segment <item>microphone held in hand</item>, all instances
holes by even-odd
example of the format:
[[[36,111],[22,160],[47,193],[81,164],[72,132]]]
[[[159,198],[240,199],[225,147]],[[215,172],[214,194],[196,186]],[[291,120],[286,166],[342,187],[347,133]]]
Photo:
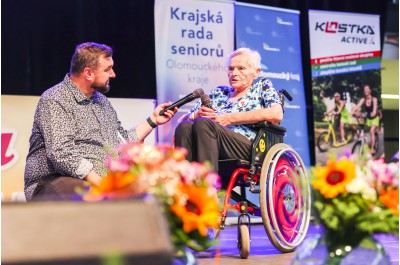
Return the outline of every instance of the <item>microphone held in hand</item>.
[[[202,107],[203,106],[204,106],[208,108],[212,109],[212,106],[210,98],[208,94],[205,94],[201,96]]]
[[[194,92],[177,101],[173,103],[169,106],[164,109],[165,110],[160,111],[160,115],[164,115],[164,113],[168,110],[174,110],[176,106],[178,108],[191,101],[197,98],[200,98],[204,93],[203,89],[199,88],[199,89],[194,90]]]

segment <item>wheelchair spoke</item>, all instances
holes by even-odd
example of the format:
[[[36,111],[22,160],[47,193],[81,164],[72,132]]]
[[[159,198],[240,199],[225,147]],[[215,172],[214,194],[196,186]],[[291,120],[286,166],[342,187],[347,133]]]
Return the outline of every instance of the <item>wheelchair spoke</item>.
[[[282,252],[289,252],[294,250],[303,240],[308,229],[311,203],[310,193],[306,171],[305,167],[297,153],[285,144],[277,144],[269,150],[264,162],[261,173],[260,186],[261,191],[260,196],[260,206],[264,224],[268,236],[275,247]]]

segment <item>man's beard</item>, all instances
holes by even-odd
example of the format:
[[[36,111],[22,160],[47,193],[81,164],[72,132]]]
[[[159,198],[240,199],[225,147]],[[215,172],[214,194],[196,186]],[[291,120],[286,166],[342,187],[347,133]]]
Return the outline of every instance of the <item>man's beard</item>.
[[[94,84],[93,83],[92,88],[97,91],[103,94],[107,93],[110,89],[109,81],[106,81],[108,82],[102,85],[96,84]]]

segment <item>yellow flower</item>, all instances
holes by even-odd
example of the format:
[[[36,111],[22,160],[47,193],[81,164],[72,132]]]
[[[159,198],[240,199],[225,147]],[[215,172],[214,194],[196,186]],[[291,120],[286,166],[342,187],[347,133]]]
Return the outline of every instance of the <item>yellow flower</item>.
[[[337,197],[340,194],[346,191],[346,186],[356,175],[356,166],[354,162],[346,158],[345,158],[338,161],[328,160],[326,167],[319,166],[311,170],[315,178],[312,182],[313,188],[320,191],[320,192],[324,197],[329,199]]]
[[[220,215],[217,198],[213,196],[209,196],[207,193],[207,188],[187,185],[180,186],[181,196],[187,197],[186,201],[181,199],[183,198],[178,195],[174,196],[175,201],[173,205],[171,205],[171,209],[174,214],[182,220],[184,233],[189,233],[197,229],[202,236],[207,236],[208,232],[207,228],[213,228],[217,229],[219,225],[219,219]]]
[[[388,189],[387,191],[383,191],[382,193],[379,197],[379,201],[385,205],[387,207],[392,210],[393,214],[397,216],[399,216],[399,203],[398,205],[399,197],[399,189],[397,188],[395,189]]]

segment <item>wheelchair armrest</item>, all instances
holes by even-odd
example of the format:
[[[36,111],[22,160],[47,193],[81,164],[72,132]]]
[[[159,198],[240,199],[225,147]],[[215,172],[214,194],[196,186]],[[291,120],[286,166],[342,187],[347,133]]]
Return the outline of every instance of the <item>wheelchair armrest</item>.
[[[265,129],[269,131],[272,131],[279,134],[285,134],[286,132],[286,128],[277,124],[274,124],[270,122],[266,121],[263,121],[256,123],[254,126],[258,127],[262,129]]]

